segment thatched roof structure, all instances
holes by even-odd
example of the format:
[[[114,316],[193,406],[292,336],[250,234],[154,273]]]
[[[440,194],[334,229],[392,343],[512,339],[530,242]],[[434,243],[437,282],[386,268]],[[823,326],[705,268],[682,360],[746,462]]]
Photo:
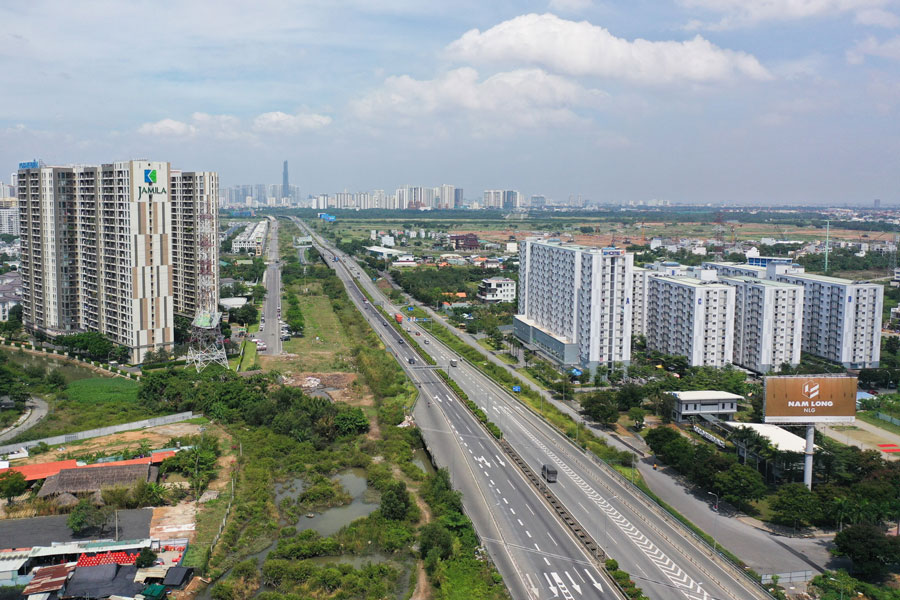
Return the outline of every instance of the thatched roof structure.
[[[159,468],[155,466],[144,464],[130,465],[112,466],[100,468],[87,468],[63,469],[56,475],[48,477],[38,493],[39,498],[65,493],[75,494],[96,492],[105,487],[129,486],[138,480],[156,482],[158,475]]]
[[[57,506],[65,508],[74,506],[78,503],[78,499],[73,495],[69,493],[63,493],[56,497],[55,500]]]

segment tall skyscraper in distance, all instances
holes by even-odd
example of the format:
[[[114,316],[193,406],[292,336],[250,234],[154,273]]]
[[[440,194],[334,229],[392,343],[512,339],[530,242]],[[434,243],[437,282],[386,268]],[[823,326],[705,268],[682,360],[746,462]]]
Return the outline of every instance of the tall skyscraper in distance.
[[[288,161],[286,159],[283,163],[283,178],[281,198],[291,197],[291,193],[289,181]]]

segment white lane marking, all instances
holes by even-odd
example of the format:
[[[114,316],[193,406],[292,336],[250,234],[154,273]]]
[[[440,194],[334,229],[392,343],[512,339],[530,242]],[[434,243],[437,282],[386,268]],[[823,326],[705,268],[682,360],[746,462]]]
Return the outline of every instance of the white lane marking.
[[[510,508],[510,512],[514,515],[516,514],[513,508]]]
[[[565,571],[565,575],[569,580],[571,585],[579,595],[581,594],[581,590],[579,585],[575,583],[574,579],[571,576],[568,572],[569,571]]]
[[[595,580],[593,576],[589,571],[589,570],[585,568],[584,570],[585,572],[591,580],[592,581],[592,585],[598,590],[602,592],[603,590],[602,585]]]
[[[526,504],[526,508],[528,508],[530,512],[531,512],[533,516],[536,516],[534,512],[530,507],[528,504]]]
[[[534,544],[536,550],[540,551],[540,549],[537,543]]]
[[[556,572],[552,572],[551,575],[557,587],[565,600],[573,600],[573,596],[568,590],[564,583],[560,577]]]
[[[554,537],[548,533],[548,536],[554,544],[558,547],[560,545],[556,541]]]
[[[509,504],[506,498],[504,497],[503,499],[504,503],[508,505]]]
[[[525,531],[525,532],[528,537],[531,538],[532,538],[532,536],[528,530]]]
[[[520,526],[524,526],[523,522],[519,519],[517,519],[517,521]]]
[[[547,582],[549,588],[554,597],[558,597],[557,589],[556,588],[546,572],[543,572],[544,576]],[[546,562],[546,557],[545,560]],[[548,564],[549,566],[549,561]]]
[[[543,452],[594,502],[670,581],[673,585],[687,597],[693,600],[693,593],[705,594],[699,584],[688,575],[685,571],[663,552],[624,516],[620,513],[604,498],[599,494],[564,462],[531,433],[523,428],[524,434]]]
[[[499,456],[495,454],[495,457],[497,462],[501,467],[505,467],[506,465],[500,458]]]
[[[490,480],[490,485],[492,486],[496,485],[495,484],[493,480]]]

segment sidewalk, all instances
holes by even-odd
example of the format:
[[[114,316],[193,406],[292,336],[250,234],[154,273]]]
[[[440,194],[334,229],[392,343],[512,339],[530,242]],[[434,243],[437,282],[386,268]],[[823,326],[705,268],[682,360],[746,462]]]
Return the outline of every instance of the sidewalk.
[[[837,441],[848,445],[852,445],[865,450],[876,450],[884,459],[893,461],[900,460],[900,453],[885,453],[878,444],[895,444],[900,447],[900,435],[874,425],[860,419],[856,419],[850,428],[840,428],[823,424],[817,425],[818,430]]]

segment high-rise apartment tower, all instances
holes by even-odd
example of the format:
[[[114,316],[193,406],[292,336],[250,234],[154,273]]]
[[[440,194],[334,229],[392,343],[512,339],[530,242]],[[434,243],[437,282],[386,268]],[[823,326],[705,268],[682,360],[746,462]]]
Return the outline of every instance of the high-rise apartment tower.
[[[177,312],[192,318],[201,293],[212,293],[217,300],[217,278],[203,277],[195,236],[202,228],[217,222],[218,179],[216,173],[191,173],[172,171],[166,162],[136,160],[98,165],[80,166],[38,166],[19,170],[17,180],[21,234],[24,325],[30,330],[53,336],[93,330],[130,349],[130,361],[139,363],[147,351],[162,347],[170,350],[174,343],[174,317]],[[212,265],[218,265],[218,244],[212,244]]]

